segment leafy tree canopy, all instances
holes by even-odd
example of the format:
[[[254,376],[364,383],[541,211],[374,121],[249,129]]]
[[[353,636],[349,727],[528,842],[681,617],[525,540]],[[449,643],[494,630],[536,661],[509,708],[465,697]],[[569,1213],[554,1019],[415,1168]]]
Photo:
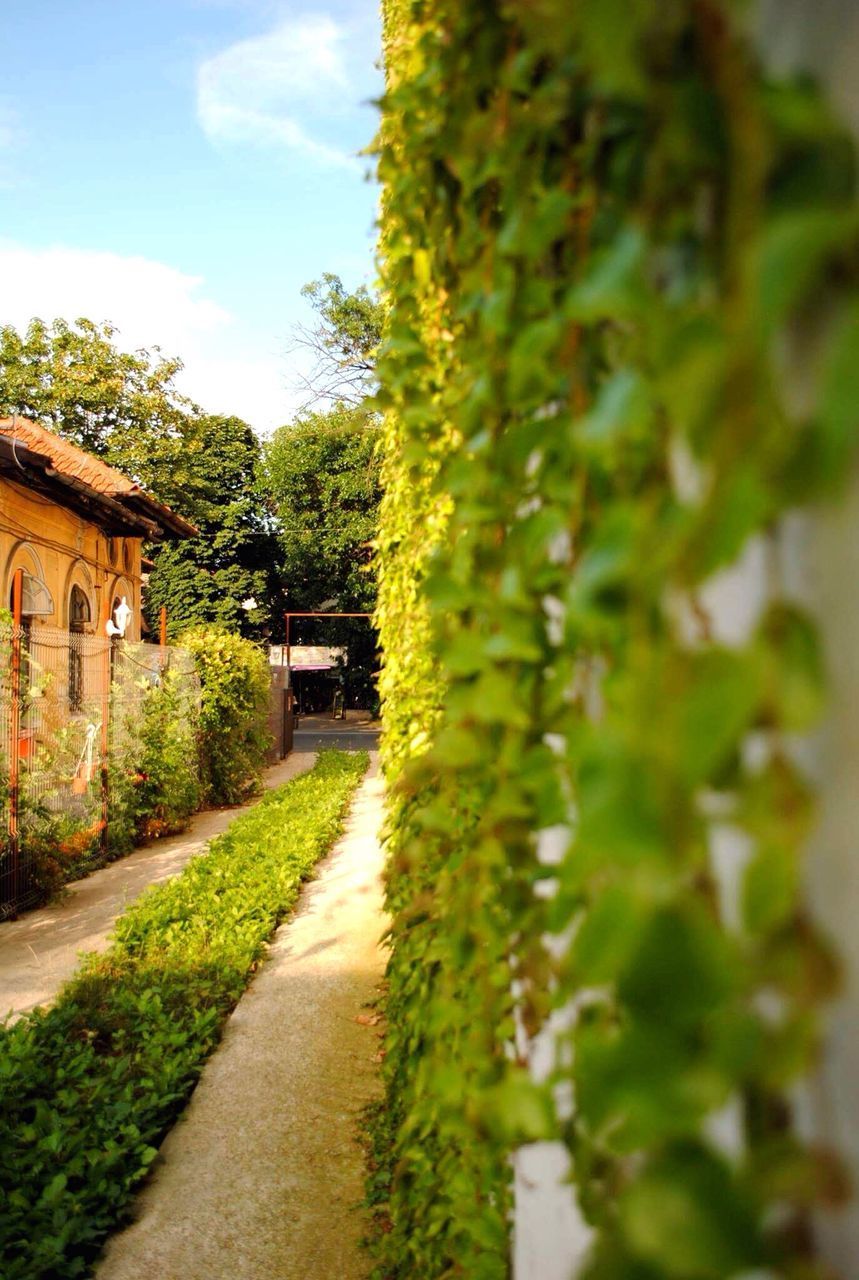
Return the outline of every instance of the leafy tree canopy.
[[[180,360],[163,356],[157,347],[126,353],[116,346],[117,328],[82,318],[72,324],[57,318],[50,326],[35,318],[22,336],[11,326],[0,327],[0,413],[28,415],[122,470],[197,526],[200,537],[148,548],[155,565],[149,584],[147,609],[152,623],[162,604],[167,606],[171,633],[193,624],[215,622],[253,635],[264,632],[278,596],[277,543],[256,486],[260,445],[250,426],[239,418],[206,414],[176,388],[175,379],[183,367]],[[253,597],[260,607],[245,612],[241,602]]]
[[[284,583],[288,607],[298,610],[326,608],[339,611],[373,611],[377,588],[372,565],[372,544],[376,533],[380,492],[380,466],[377,450],[379,429],[377,419],[366,408],[341,405],[327,412],[307,412],[291,424],[280,428],[264,448],[263,481],[279,523]],[[334,620],[324,623],[297,623],[292,640],[346,645],[349,650],[350,681],[354,688],[367,687],[376,663],[375,633],[364,620]]]
[[[264,482],[279,520],[285,582],[292,607],[307,609],[319,608],[325,601],[335,599],[340,610],[370,610],[375,602],[375,583],[371,568],[371,543],[375,535],[379,497],[379,464],[376,452],[378,429],[375,418],[364,409],[341,406],[331,411],[304,413],[294,422],[277,430],[264,449]]]
[[[375,389],[375,363],[382,332],[383,308],[381,300],[363,285],[352,293],[348,292],[339,277],[327,271],[320,279],[303,286],[302,295],[309,300],[318,318],[316,327],[297,326],[295,346],[309,350],[314,360],[311,372],[301,379],[300,387],[306,394],[306,409],[326,402],[356,407]]]
[[[164,357],[159,348],[125,353],[116,346],[117,328],[109,323],[99,324],[81,317],[72,324],[57,318],[49,325],[36,317],[22,335],[12,325],[0,326],[0,411],[30,416],[89,451],[121,466],[127,461],[127,451],[153,436],[162,440],[181,433],[184,417],[197,409],[175,386],[175,379],[183,366],[180,359]]]
[[[171,634],[201,623],[217,623],[251,636],[266,634],[273,617],[278,619],[283,610],[279,568],[280,549],[273,526],[258,489],[259,441],[248,424],[236,417],[202,415],[194,418],[185,442],[189,452],[186,483],[182,493],[183,511],[198,527],[200,536],[186,541],[166,543],[157,549],[147,594],[147,608],[152,622],[162,604],[167,606]],[[243,609],[243,602],[252,599],[258,603],[250,610]],[[165,490],[170,478],[163,476]]]

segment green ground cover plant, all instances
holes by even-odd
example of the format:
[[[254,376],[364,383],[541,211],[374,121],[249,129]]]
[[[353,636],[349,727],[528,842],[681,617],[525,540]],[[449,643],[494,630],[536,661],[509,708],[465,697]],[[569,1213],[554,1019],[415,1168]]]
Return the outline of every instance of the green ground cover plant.
[[[782,538],[787,513],[834,502],[857,449],[859,224],[853,142],[809,78],[769,71],[750,33],[755,6],[719,0],[574,4],[562,0],[385,0],[386,84],[380,140],[382,280],[389,312],[378,365],[385,451],[378,571],[392,948],[385,1063],[387,1106],[379,1112],[369,1193],[379,1215],[378,1275],[386,1280],[504,1280],[510,1273],[513,1169],[520,1147],[545,1139],[565,1148],[571,1187],[593,1241],[581,1280],[711,1280],[752,1273],[806,1280],[823,1275],[808,1221],[845,1191],[835,1156],[806,1144],[792,1123],[790,1096],[820,1054],[819,1011],[837,987],[837,964],[804,905],[802,858],[815,813],[814,785],[794,750],[825,702],[817,625],[791,585]],[[766,559],[766,602],[744,638],[726,636],[713,579],[738,573],[755,553]],[[745,851],[732,882],[718,856],[725,823]]]
[[[211,844],[208,854],[194,858],[179,876],[145,893],[117,923],[111,948],[105,954],[88,956],[53,1006],[0,1029],[0,1272],[6,1280],[64,1280],[87,1275],[107,1234],[121,1222],[163,1136],[185,1104],[207,1058],[218,1042],[225,1018],[237,1002],[261,958],[264,943],[294,903],[302,882],[338,836],[348,803],[367,765],[367,753],[322,752],[314,769],[270,793]]]

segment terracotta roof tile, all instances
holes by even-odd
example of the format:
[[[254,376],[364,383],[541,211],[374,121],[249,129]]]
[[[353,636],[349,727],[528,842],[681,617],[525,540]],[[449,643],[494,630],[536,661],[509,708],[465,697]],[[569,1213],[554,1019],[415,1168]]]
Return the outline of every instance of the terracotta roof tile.
[[[28,447],[51,458],[56,470],[81,480],[96,491],[112,496],[124,495],[141,492],[140,487],[122,473],[35,422],[22,417],[10,418],[0,418],[0,433],[20,440]]]
[[[13,439],[34,452],[50,459],[55,472],[69,483],[77,481],[106,498],[124,505],[130,519],[135,512],[177,537],[192,537],[198,532],[192,524],[150,495],[126,475],[32,420],[17,416],[0,418],[0,435]],[[149,529],[151,537],[153,528],[150,523]]]

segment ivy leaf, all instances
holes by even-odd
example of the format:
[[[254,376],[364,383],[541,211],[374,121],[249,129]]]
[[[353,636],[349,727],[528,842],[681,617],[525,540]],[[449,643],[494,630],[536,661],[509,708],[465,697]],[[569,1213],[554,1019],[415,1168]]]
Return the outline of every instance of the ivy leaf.
[[[572,288],[566,300],[564,310],[568,318],[585,324],[605,318],[617,320],[636,311],[646,299],[641,276],[644,254],[644,237],[637,228],[630,226],[619,233],[610,246],[595,254],[582,280]]]
[[[692,1132],[709,1112],[724,1103],[732,1084],[718,1063],[710,1061],[705,1051],[696,1050],[694,1041],[672,1027],[628,1020],[620,1031],[614,1026],[597,1023],[584,1025],[574,1037],[577,1068],[577,1110],[580,1120],[616,1152],[623,1154]]]
[[[831,338],[823,371],[819,417],[819,439],[822,456],[823,481],[832,485],[847,475],[845,464],[859,437],[859,320],[859,302],[855,302],[843,313]]]
[[[712,917],[701,908],[690,903],[657,911],[651,918],[619,981],[619,995],[636,1016],[662,1023],[680,1026],[694,1024],[728,997],[736,983],[731,945]]]
[[[46,1203],[55,1203],[60,1200],[67,1185],[67,1176],[63,1173],[57,1173],[42,1193],[41,1200]]]
[[[631,569],[633,558],[634,532],[634,512],[619,504],[604,520],[591,539],[586,551],[582,555],[571,579],[568,596],[570,609],[583,611],[598,610],[605,601],[606,594],[621,586]]]
[[[792,605],[781,603],[770,608],[761,623],[759,633],[766,646],[762,666],[766,676],[767,699],[773,719],[788,731],[803,731],[813,726],[823,709],[825,684],[823,662],[816,628],[807,614]]]
[[[579,13],[582,46],[597,83],[604,92],[639,97],[645,92],[646,82],[641,64],[638,45],[653,16],[653,0],[646,0],[631,6],[627,0],[602,0],[598,7],[583,6]]]
[[[743,883],[742,904],[744,925],[752,936],[759,937],[786,923],[796,910],[798,890],[798,872],[795,852],[781,845],[767,845],[758,850],[746,869]]]
[[[699,783],[712,778],[721,769],[737,746],[743,731],[752,720],[760,700],[760,665],[753,654],[743,654],[715,648],[690,656],[688,667],[690,676],[690,686],[680,695],[680,735],[677,754],[679,768],[690,783]]]
[[[650,781],[647,762],[633,754],[628,754],[621,745],[608,740],[581,763],[579,775],[580,834],[577,857],[571,871],[574,876],[583,876],[599,867],[625,868],[633,872],[637,878],[662,877],[668,874],[670,855],[663,826],[663,817]]]
[[[459,676],[478,674],[486,664],[486,649],[487,637],[468,629],[460,629],[445,646],[445,663],[452,674]]]
[[[658,343],[655,354],[657,369],[661,370],[657,385],[657,395],[673,419],[699,447],[710,442],[702,439],[706,427],[711,421],[723,394],[726,357],[726,338],[720,317],[708,314],[688,316],[684,311],[681,319],[672,318],[671,322],[653,328]]]
[[[615,885],[604,890],[585,915],[583,922],[576,934],[570,956],[571,970],[583,986],[597,985],[614,980],[628,963],[631,954],[638,944],[646,909],[640,899],[627,888]]]
[[[666,1275],[684,1280],[716,1280],[755,1267],[763,1261],[763,1252],[749,1198],[732,1180],[724,1164],[693,1144],[677,1147],[660,1160],[653,1162],[622,1198],[620,1210],[623,1227],[633,1249],[643,1260],[663,1269]]]
[[[693,538],[690,550],[688,571],[692,580],[702,580],[737,557],[750,535],[764,523],[773,506],[773,496],[764,483],[755,462],[750,460],[736,466],[732,474],[709,499]]]
[[[565,328],[560,317],[552,316],[531,323],[522,329],[513,342],[508,355],[508,393],[513,400],[524,400],[544,394],[548,385],[554,386],[555,378],[549,362],[555,356]]]
[[[837,248],[845,246],[859,228],[859,217],[854,210],[835,210],[827,208],[812,208],[784,215],[768,224],[760,246],[759,285],[760,313],[764,334],[771,335],[814,282],[827,260]]]
[[[538,1085],[523,1071],[516,1071],[507,1076],[502,1082],[486,1091],[481,1106],[481,1118],[491,1133],[510,1144],[548,1140],[554,1136],[554,1110],[547,1087]]]
[[[576,437],[587,445],[606,448],[627,437],[638,435],[650,423],[651,399],[647,385],[642,375],[632,369],[620,369],[601,386],[593,408],[575,427]]]

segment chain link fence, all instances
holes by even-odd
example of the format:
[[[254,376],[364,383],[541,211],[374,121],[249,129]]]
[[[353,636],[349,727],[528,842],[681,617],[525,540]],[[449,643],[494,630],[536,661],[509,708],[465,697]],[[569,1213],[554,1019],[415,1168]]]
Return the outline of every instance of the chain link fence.
[[[36,903],[43,894],[46,862],[55,880],[81,873],[109,856],[111,829],[138,768],[148,693],[169,678],[177,711],[192,725],[199,700],[199,681],[192,656],[181,648],[115,640],[41,625],[0,628],[0,919]]]

